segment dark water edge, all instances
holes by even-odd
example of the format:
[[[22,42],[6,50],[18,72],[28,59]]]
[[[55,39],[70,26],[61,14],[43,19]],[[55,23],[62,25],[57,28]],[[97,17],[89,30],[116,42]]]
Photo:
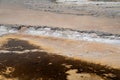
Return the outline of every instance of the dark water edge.
[[[14,49],[14,51],[18,50],[18,51],[21,49],[18,49],[22,47],[22,50],[20,51],[29,49],[31,50],[37,48],[37,49],[39,48],[34,46],[23,40],[13,39],[9,39],[7,43],[4,44],[2,48],[5,50],[9,50],[11,52],[7,53],[0,52],[0,75],[2,75],[6,77],[7,78],[16,78],[16,77],[20,80],[36,80],[40,78],[40,79],[45,80],[67,80],[68,73],[65,73],[70,70],[77,69],[77,73],[90,73],[95,74],[105,79],[106,80],[120,80],[120,70],[111,68],[109,67],[98,64],[89,63],[84,61],[78,60],[76,60],[72,58],[66,57],[59,55],[52,54],[47,52],[38,52],[40,51],[32,52],[26,52],[22,54],[18,54],[17,52],[12,52]],[[7,71],[8,67],[10,71],[8,74]],[[66,67],[65,65],[70,65],[70,67]],[[112,74],[112,76],[110,75],[105,75],[108,74]],[[22,46],[21,47],[18,47],[18,46]],[[12,45],[13,43],[13,47]]]

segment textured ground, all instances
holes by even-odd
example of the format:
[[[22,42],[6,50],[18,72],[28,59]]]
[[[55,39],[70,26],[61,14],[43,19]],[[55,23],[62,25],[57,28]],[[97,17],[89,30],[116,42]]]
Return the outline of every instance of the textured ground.
[[[0,78],[2,80],[119,80],[120,78],[120,7],[119,3],[93,3],[85,4],[87,3],[81,4],[59,4],[53,3],[48,0],[0,0]],[[14,25],[2,25],[1,24],[12,24]],[[44,28],[39,28],[38,25],[44,27]],[[15,24],[21,24],[17,27]],[[45,27],[44,26],[49,26]]]
[[[45,79],[50,80],[48,79],[57,80],[79,80],[77,79],[86,80],[115,80],[120,79],[120,72],[119,68],[120,66],[119,64],[120,60],[119,55],[120,57],[120,50],[119,46],[106,44],[91,42],[82,41],[78,41],[62,39],[47,37],[42,37],[26,35],[21,35],[19,34],[15,35],[11,34],[13,35],[7,35],[0,38],[0,42],[1,47],[0,48],[0,61],[1,77],[0,79],[6,79],[4,80],[10,79],[14,80],[12,79],[18,80],[16,79],[29,80],[33,79],[35,80],[40,79],[44,80]]]

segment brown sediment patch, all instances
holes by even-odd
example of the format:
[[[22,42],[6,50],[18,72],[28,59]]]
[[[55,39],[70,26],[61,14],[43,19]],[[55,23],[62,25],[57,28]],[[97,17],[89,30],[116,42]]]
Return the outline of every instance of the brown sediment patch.
[[[31,44],[27,41],[23,40],[16,39],[8,38],[6,43],[2,45],[2,48],[3,50],[16,51],[28,50],[35,49],[39,49],[39,47]]]
[[[120,78],[120,70],[116,69],[114,69],[104,66],[97,64],[90,63],[78,60],[75,60],[71,58],[65,57],[58,55],[51,54],[46,52],[30,52],[22,54],[19,54],[11,52],[9,53],[0,53],[0,75],[4,75],[7,78],[18,78],[20,80],[35,80],[39,79],[46,80],[67,80],[67,76],[70,75],[66,72],[70,70],[76,69],[78,74],[81,73],[85,73],[94,74],[99,76],[103,78],[103,79],[110,80],[119,80]],[[9,74],[5,72],[8,72],[8,68],[10,68]],[[112,75],[109,75],[110,74]]]
[[[115,69],[97,64],[89,63],[84,61],[78,60],[72,59],[74,58],[65,57],[63,55],[61,56],[58,54],[46,51],[38,51],[43,49],[31,44],[31,39],[33,41],[37,39],[33,39],[31,38],[36,38],[34,37],[30,38],[27,42],[27,40],[25,37],[26,40],[23,40],[22,36],[18,36],[20,37],[18,38],[14,36],[11,39],[10,37],[12,36],[5,36],[7,37],[3,37],[6,41],[1,50],[7,51],[9,52],[5,53],[1,51],[0,54],[0,75],[4,77],[1,78],[11,79],[26,80],[35,80],[39,79],[44,80],[69,80],[68,77],[72,75],[66,72],[68,72],[75,69],[76,70],[77,70],[75,74],[77,76],[76,79],[76,80],[81,79],[81,75],[85,77],[82,78],[87,78],[84,76],[91,76],[86,79],[93,77],[91,78],[96,78],[94,77],[98,76],[97,79],[99,80],[99,78],[107,80],[119,80],[120,78],[120,71],[119,69]],[[39,43],[40,41],[39,45],[41,45],[40,42],[41,44],[40,40],[47,42],[47,40],[45,39],[40,38]],[[37,49],[38,50],[33,52],[31,51],[35,49]],[[24,52],[24,50],[29,50],[28,52]],[[22,49],[18,47],[19,46],[23,47],[22,48]],[[22,54],[19,54],[19,52],[22,52]],[[74,52],[68,51],[72,53]],[[52,44],[54,43],[49,42]],[[8,45],[9,43],[9,47]],[[49,46],[48,44],[47,46]],[[74,80],[74,78],[72,79]],[[51,42],[51,39],[50,40]],[[57,39],[56,40],[57,42]],[[6,45],[8,46],[5,46]]]
[[[120,67],[119,63],[120,61],[119,54],[120,50],[119,46],[113,45],[103,44],[94,42],[93,44],[93,42],[79,41],[80,42],[71,40],[56,38],[40,36],[23,35],[19,34],[13,35],[12,34],[2,37],[2,39],[6,39],[10,38],[23,40],[27,41],[31,44],[33,44],[37,46],[40,46],[40,48],[45,49],[41,51],[46,51],[50,53],[54,53],[58,55],[66,56],[74,58],[79,60],[83,60],[85,61],[94,63],[108,66],[119,69]],[[24,50],[20,52],[19,51],[15,51],[13,52],[17,52],[21,54],[22,53],[26,52],[26,50]],[[34,50],[27,50],[27,52],[34,52]],[[1,52],[4,52],[2,49]],[[39,51],[40,51],[42,50],[37,50]],[[1,42],[1,37],[0,40]],[[9,52],[8,50],[7,53]],[[36,50],[38,49],[34,49]]]

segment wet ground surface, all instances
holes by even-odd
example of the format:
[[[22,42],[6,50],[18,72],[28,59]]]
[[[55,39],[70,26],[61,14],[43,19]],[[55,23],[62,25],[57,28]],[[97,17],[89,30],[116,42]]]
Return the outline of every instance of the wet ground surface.
[[[32,45],[31,45],[26,41],[19,40],[13,39],[9,39],[7,43],[2,46],[2,47],[4,50],[13,51],[19,51],[26,50],[36,49],[40,48]]]
[[[2,74],[6,79],[1,79],[4,80],[8,80],[8,78],[11,78],[12,80],[15,78],[17,78],[17,80],[67,80],[69,73],[67,73],[71,70],[77,70],[77,73],[75,74],[87,73],[96,75],[106,80],[120,80],[120,70],[104,66],[97,64],[89,63],[84,61],[76,60],[75,59],[59,55],[57,55],[50,53],[46,51],[42,51],[42,48],[38,47],[39,46],[32,45],[28,42],[23,40],[13,39],[8,39],[8,40],[5,44],[4,43],[0,49],[0,79]],[[119,3],[99,3],[101,4],[95,3],[80,5],[60,5],[48,2],[50,1],[48,0],[10,0],[12,1],[6,0],[0,0],[1,5],[6,5],[4,6],[12,5],[15,7],[16,5],[23,6],[28,9],[33,10],[43,11],[48,12],[52,12],[61,14],[65,14],[83,16],[96,16],[94,17],[103,16],[113,18],[119,18],[120,14],[119,16]],[[2,36],[6,35],[10,33],[15,33],[21,29],[21,27],[13,27],[11,28],[13,29],[9,30],[11,27],[9,27],[2,29],[1,27],[0,34],[1,32],[0,36]],[[115,35],[109,34],[107,35],[103,33],[103,34],[97,36],[99,36],[105,38],[111,38],[109,39],[119,38],[119,35]],[[49,31],[47,30],[49,29],[45,27],[42,29],[47,29],[46,31]],[[56,28],[54,28],[53,31],[56,31]],[[82,33],[87,33],[85,32],[79,32]],[[91,32],[86,32],[90,34]],[[95,37],[96,37],[96,35],[92,36]],[[97,32],[92,32],[94,33],[96,33]],[[37,29],[38,28],[34,29],[37,30]],[[59,30],[62,31],[64,30]],[[105,35],[107,36],[102,36]]]
[[[88,73],[97,75],[101,77],[106,80],[119,80],[120,78],[120,70],[115,69],[108,67],[97,64],[90,63],[78,60],[76,60],[71,58],[58,55],[57,55],[43,51],[38,51],[34,52],[30,51],[33,49],[38,49],[36,46],[32,45],[26,41],[17,39],[8,39],[7,43],[3,44],[3,45],[1,49],[9,51],[8,53],[0,52],[0,75],[2,75],[6,77],[7,78],[18,78],[18,80],[67,80],[67,76],[69,75],[67,72],[67,71],[76,69],[77,70],[77,74],[84,73]],[[28,52],[25,52],[21,54],[16,53],[18,52],[12,52],[15,51],[23,51],[25,50],[31,50]],[[40,49],[38,50],[42,50],[42,48],[39,48]],[[19,46],[21,47],[18,47]],[[16,48],[17,47],[19,48]]]
[[[53,28],[48,26],[38,26],[22,25],[5,25],[1,24],[0,27],[0,36],[3,36],[11,33],[14,34],[24,34],[36,36],[47,36],[60,38],[67,39],[78,40],[82,40],[96,42],[106,43],[113,44],[118,44],[119,46],[120,42],[120,35],[118,34],[114,34],[105,32],[95,31],[83,31],[77,30],[66,28],[61,28],[57,27]],[[13,47],[12,43],[11,44]],[[19,45],[19,42],[18,43]]]

